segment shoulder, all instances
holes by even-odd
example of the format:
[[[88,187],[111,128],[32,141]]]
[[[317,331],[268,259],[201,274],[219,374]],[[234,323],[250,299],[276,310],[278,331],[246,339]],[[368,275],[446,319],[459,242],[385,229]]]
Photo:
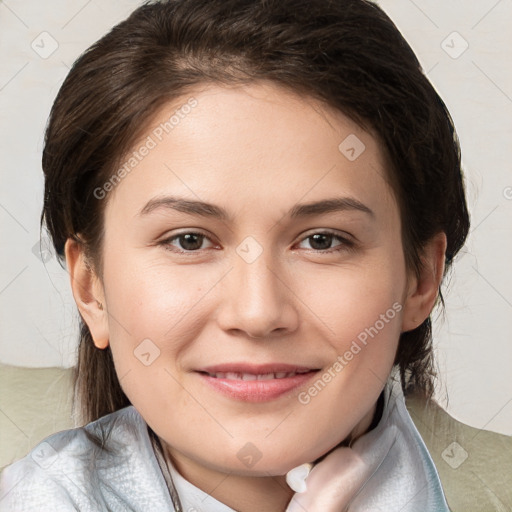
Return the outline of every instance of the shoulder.
[[[406,403],[409,413],[424,441],[437,468],[450,509],[455,512],[470,510],[487,510],[504,511],[512,509],[512,437],[471,427],[460,422],[452,417],[434,401],[428,401],[416,396],[407,396]]]
[[[83,427],[61,431],[48,437],[38,444],[25,457],[3,469],[0,475],[0,509],[12,511],[40,511],[42,504],[47,508],[55,511],[96,510],[101,509],[101,495],[98,488],[104,474],[112,467],[121,462],[119,459],[127,455],[118,448],[137,441],[138,425],[138,413],[131,406],[103,417]]]

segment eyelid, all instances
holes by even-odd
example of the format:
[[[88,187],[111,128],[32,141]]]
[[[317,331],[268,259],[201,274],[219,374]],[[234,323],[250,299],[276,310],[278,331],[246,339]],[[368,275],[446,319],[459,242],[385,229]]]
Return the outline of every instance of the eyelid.
[[[182,230],[178,231],[167,232],[159,238],[163,241],[178,237],[179,236],[187,234],[197,234],[202,235],[210,239],[213,238],[209,233],[200,228],[195,228],[183,228]]]
[[[341,243],[337,246],[323,250],[319,249],[301,249],[310,253],[319,254],[329,254],[345,250],[353,250],[357,248],[357,239],[348,232],[342,232],[327,228],[318,228],[301,234],[299,238],[292,244],[294,246],[317,234],[331,236],[337,239]],[[163,238],[157,242],[157,245],[161,245],[170,251],[179,254],[185,254],[189,255],[200,254],[207,249],[189,250],[184,250],[177,247],[169,248],[172,242],[182,236],[188,234],[194,234],[202,236],[214,245],[219,245],[211,235],[199,228],[186,228],[181,231],[173,233]]]
[[[315,249],[302,249],[310,253],[319,254],[330,254],[344,250],[355,250],[357,247],[357,240],[349,233],[345,232],[341,232],[327,228],[323,229],[320,228],[303,234],[301,236],[293,245],[296,245],[317,234],[325,235],[329,235],[341,242],[339,245],[325,250]]]
[[[345,231],[336,230],[328,228],[318,228],[311,230],[307,231],[301,234],[298,240],[299,241],[306,239],[316,234],[322,234],[331,235],[346,240],[347,242],[351,242],[356,243],[357,239],[349,233]]]
[[[156,244],[161,245],[173,252],[180,254],[193,254],[202,252],[202,250],[185,250],[175,247],[172,249],[168,249],[168,246],[170,246],[171,242],[177,239],[181,236],[188,234],[194,234],[202,236],[206,239],[213,245],[219,245],[211,235],[207,233],[203,230],[199,228],[188,228],[178,232],[174,232],[171,234],[165,235],[157,240]]]

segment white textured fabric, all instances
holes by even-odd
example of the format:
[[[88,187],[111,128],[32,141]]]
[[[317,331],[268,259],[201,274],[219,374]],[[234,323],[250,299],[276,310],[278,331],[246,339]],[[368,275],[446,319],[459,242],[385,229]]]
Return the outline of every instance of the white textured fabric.
[[[399,381],[391,378],[385,388],[385,406],[381,420],[377,427],[360,438],[354,443],[353,448],[365,456],[375,459],[375,470],[372,476],[367,480],[351,503],[349,512],[386,512],[390,511],[411,512],[449,512],[437,470],[427,449],[406,408],[405,401]]]
[[[0,512],[84,511],[105,512],[174,511],[169,492],[152,447],[146,423],[134,407],[130,406],[80,428],[63,431],[48,437],[22,459],[4,469],[0,477]],[[448,509],[435,466],[406,409],[399,383],[391,379],[385,387],[385,403],[382,417],[377,427],[356,441],[359,450],[376,460],[376,470],[363,486],[350,505],[349,512],[444,512]],[[230,508],[214,499],[187,481],[171,466],[171,473],[184,510],[194,510],[198,512],[235,512]],[[106,444],[108,451],[95,445],[88,436],[92,433],[100,434],[111,427],[112,431]]]

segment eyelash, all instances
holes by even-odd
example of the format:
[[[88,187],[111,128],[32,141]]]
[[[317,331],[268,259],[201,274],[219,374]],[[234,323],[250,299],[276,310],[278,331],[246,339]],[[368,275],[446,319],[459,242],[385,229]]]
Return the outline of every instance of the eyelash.
[[[337,252],[354,250],[356,246],[355,242],[332,231],[326,230],[312,233],[300,240],[299,243],[309,239],[316,235],[324,235],[331,236],[341,243],[339,245],[329,249],[324,250],[318,249],[306,249],[306,251],[318,254],[331,254]],[[213,243],[207,235],[203,233],[194,231],[186,231],[188,232],[183,232],[158,242],[158,245],[162,245],[165,249],[174,253],[181,254],[192,255],[200,252],[202,250],[181,250],[169,244],[174,241],[186,235],[198,235],[208,240]]]

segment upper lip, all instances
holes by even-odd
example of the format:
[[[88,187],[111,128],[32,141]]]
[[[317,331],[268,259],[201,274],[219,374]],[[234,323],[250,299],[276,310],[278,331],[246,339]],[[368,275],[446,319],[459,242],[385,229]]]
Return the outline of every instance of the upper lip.
[[[201,368],[196,371],[213,374],[218,373],[226,373],[230,372],[237,373],[243,373],[256,375],[260,375],[272,373],[283,372],[289,373],[294,372],[300,372],[302,373],[316,370],[318,369],[306,366],[281,363],[258,364],[258,365],[242,362],[233,362],[231,363],[225,363]]]

